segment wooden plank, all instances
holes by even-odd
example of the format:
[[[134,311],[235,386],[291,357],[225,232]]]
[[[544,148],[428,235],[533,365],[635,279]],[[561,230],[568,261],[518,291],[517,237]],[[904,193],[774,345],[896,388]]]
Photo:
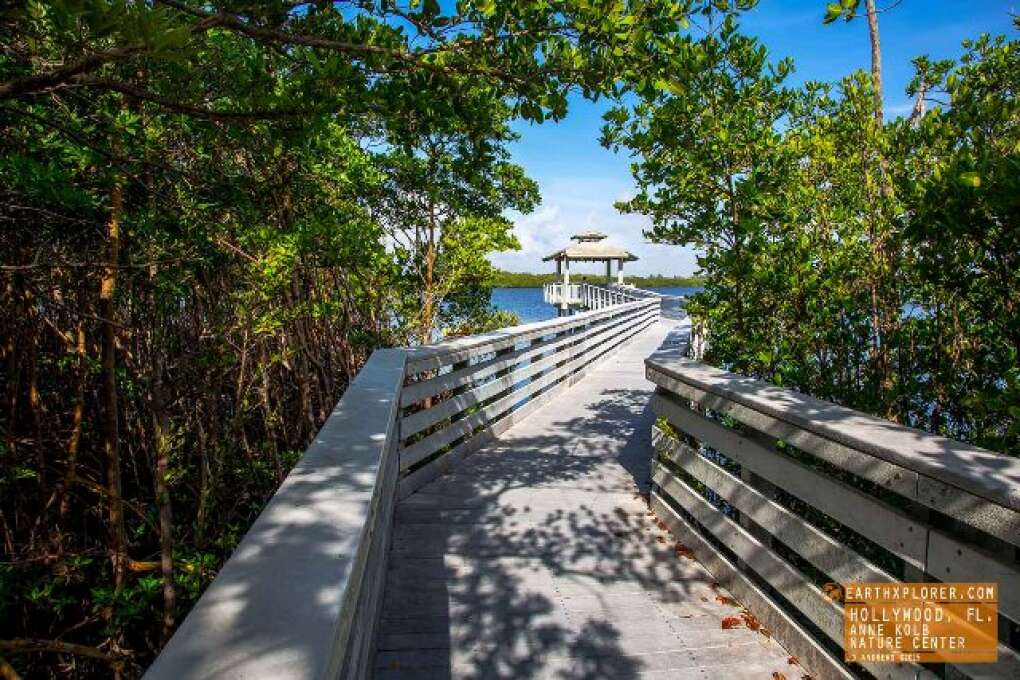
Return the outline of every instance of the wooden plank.
[[[655,370],[702,390],[748,407],[808,432],[956,487],[1016,512],[1020,510],[1020,460],[975,446],[900,425],[787,389],[731,373],[680,357],[651,357],[647,364]]]
[[[1015,565],[1010,565],[985,552],[937,530],[933,530],[929,532],[927,572],[941,581],[974,582],[993,582],[999,584],[999,612],[1013,621],[1020,622],[1020,572]]]
[[[465,458],[485,444],[492,441],[505,431],[538,409],[557,398],[561,392],[570,386],[565,383],[561,383],[549,391],[531,400],[518,410],[514,411],[458,445],[441,457],[404,476],[398,484],[398,499],[404,499],[426,484],[449,471]]]
[[[570,341],[569,336],[555,334],[551,337],[541,336],[529,342],[535,343],[502,356],[494,356],[490,359],[443,374],[408,384],[403,387],[401,397],[401,405],[405,407],[422,401],[427,398],[448,390],[469,384],[479,379],[488,377],[501,370],[517,363],[551,351],[557,351]]]
[[[833,641],[841,644],[843,633],[843,617],[841,608],[828,599],[807,577],[738,524],[726,516],[680,479],[670,474],[660,465],[655,465],[656,481],[661,491],[671,498],[786,599],[797,608]]]
[[[762,622],[792,654],[796,655],[812,676],[822,680],[850,680],[854,678],[833,655],[815,641],[812,636],[745,575],[725,556],[706,540],[653,489],[650,495],[650,507],[684,545],[691,549],[699,562],[706,566],[716,580],[728,590]]]
[[[673,462],[720,495],[730,504],[778,539],[836,582],[894,582],[894,578],[836,539],[830,536],[779,504],[767,498],[746,483],[655,427],[653,438],[656,449],[664,454]],[[666,477],[672,477],[666,468],[656,464],[653,467],[653,481],[666,488]]]
[[[998,659],[995,663],[979,664],[960,664],[949,666],[950,672],[945,676],[949,678],[956,678],[961,675],[972,680],[1020,680],[1020,653],[999,643],[998,648]]]
[[[537,392],[563,380],[568,386],[580,378],[576,373],[628,339],[645,328],[653,319],[639,319],[623,334],[610,337],[603,341],[603,351],[596,351],[573,358],[554,370],[547,372],[518,390],[494,402],[483,409],[401,450],[400,455],[401,470],[405,470],[462,437],[467,436],[483,425],[497,421],[499,416],[515,405]]]
[[[569,351],[569,345],[564,344],[557,352],[514,369],[513,372],[494,379],[454,396],[436,403],[432,406],[404,417],[400,422],[400,438],[404,440],[442,421],[453,417],[518,384],[551,367],[565,358]]]
[[[703,408],[732,417],[756,431],[787,442],[825,461],[909,498],[916,496],[917,473],[889,463],[801,429],[748,407],[690,385],[676,378],[657,370],[653,364],[648,364],[646,374],[649,380],[681,398],[693,401]]]
[[[656,414],[665,417],[673,425],[715,449],[791,494],[897,555],[919,569],[924,569],[927,546],[927,527],[865,493],[816,471],[805,465],[764,446],[659,395],[655,395],[652,406]]]
[[[650,364],[647,369],[648,378],[665,389],[708,409],[733,417],[751,428],[792,444],[798,448],[838,467],[893,491],[1014,545],[1020,546],[1020,513],[993,503],[963,490],[835,442],[717,395],[700,390],[657,370]]]
[[[576,341],[574,335],[561,335],[567,331],[561,330],[554,333],[538,336],[527,342],[536,343],[528,347],[520,348],[509,354],[492,358],[463,368],[405,385],[402,390],[401,405],[406,406],[419,402],[426,398],[488,376],[516,363],[553,350],[558,351],[563,345]],[[590,324],[567,328],[567,330],[580,330],[579,336],[587,336],[607,327],[615,327],[627,321],[631,315],[623,315],[605,319],[595,319]],[[486,354],[479,351],[475,356]]]
[[[1015,546],[1020,546],[1020,513],[987,501],[961,489],[923,475],[918,475],[916,500],[925,505]]]
[[[397,464],[394,439],[390,438],[388,444],[385,472],[378,485],[379,492],[374,495],[371,512],[372,521],[366,524],[364,540],[370,545],[368,555],[351,577],[357,597],[344,605],[353,615],[341,619],[337,632],[338,643],[327,667],[326,677],[348,678],[352,680],[366,676],[374,661],[377,634],[387,577],[396,498]]]

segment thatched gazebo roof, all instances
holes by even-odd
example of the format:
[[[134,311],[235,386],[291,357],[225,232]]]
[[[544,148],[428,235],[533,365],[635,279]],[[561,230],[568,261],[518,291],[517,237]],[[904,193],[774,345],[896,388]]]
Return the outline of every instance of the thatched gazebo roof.
[[[637,257],[621,247],[603,242],[607,235],[594,231],[585,231],[572,236],[571,239],[577,241],[575,245],[570,245],[543,258],[543,261],[569,261],[592,262],[601,261],[606,262],[617,260],[621,262],[628,261],[637,261]]]

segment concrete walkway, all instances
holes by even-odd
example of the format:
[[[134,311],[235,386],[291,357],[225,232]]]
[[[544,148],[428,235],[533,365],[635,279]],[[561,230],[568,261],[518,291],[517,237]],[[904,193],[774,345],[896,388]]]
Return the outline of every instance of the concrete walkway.
[[[653,417],[647,405],[652,386],[644,377],[643,359],[680,331],[674,321],[652,326],[600,364],[570,390],[461,463],[454,472],[427,485],[398,505],[376,664],[377,678],[556,678],[560,680],[588,678],[745,678],[802,677],[804,670],[788,663],[789,655],[764,632],[750,630],[740,608],[652,517],[642,497],[647,488]]]

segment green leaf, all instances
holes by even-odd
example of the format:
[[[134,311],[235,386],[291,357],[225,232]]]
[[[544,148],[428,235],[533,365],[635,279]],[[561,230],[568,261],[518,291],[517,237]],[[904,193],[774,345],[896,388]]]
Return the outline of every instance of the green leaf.
[[[959,175],[958,180],[960,185],[973,188],[977,188],[981,186],[981,178],[979,174],[975,172],[964,172]]]

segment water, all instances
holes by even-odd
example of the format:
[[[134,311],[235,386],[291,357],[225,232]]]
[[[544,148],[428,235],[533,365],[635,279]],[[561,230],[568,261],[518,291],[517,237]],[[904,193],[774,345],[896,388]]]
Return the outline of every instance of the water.
[[[556,318],[556,308],[544,302],[542,288],[493,288],[492,293],[492,303],[496,308],[517,314],[521,323],[528,323]],[[663,294],[672,295],[693,295],[703,289],[695,287],[663,287],[649,289]]]

